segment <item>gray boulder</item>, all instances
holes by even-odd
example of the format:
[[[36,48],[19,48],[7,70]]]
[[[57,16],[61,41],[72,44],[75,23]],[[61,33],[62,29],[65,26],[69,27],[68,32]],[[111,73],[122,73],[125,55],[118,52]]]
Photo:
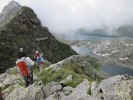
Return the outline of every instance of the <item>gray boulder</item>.
[[[91,88],[90,89],[92,95],[97,88],[98,86],[98,83],[96,83],[95,81],[91,83]]]
[[[66,96],[62,99],[65,100],[78,100],[87,96],[89,95],[87,93],[90,87],[90,85],[89,81],[85,79],[83,82],[78,85],[75,89],[69,96]],[[88,99],[89,99],[89,98],[88,97]]]
[[[56,92],[54,93],[44,100],[63,100],[61,99],[65,96],[63,92]]]
[[[60,82],[60,83],[64,83],[68,81],[71,81],[72,79],[72,75],[69,75],[69,76],[65,78],[65,79]]]
[[[51,95],[53,93],[58,91],[62,89],[62,87],[59,83],[52,81],[52,82],[47,84],[44,88],[44,89],[46,96],[47,97]]]
[[[22,86],[17,85],[17,87],[4,99],[7,100],[43,100],[44,98],[44,92],[42,90],[42,86],[41,86],[37,83],[33,83],[35,84],[31,85],[27,88],[22,87]]]
[[[131,77],[127,75],[116,75],[118,76],[111,77],[102,81],[98,87],[93,93],[93,95],[92,93],[94,99],[97,100],[102,100],[100,99],[109,100],[133,100],[133,77]]]
[[[73,88],[69,86],[65,87],[64,87],[62,91],[65,95],[68,95],[74,91],[74,88]]]

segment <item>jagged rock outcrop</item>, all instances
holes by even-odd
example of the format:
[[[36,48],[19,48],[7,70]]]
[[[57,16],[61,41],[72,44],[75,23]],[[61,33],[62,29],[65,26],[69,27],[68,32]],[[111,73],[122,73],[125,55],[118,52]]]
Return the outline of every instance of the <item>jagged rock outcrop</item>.
[[[51,62],[54,63],[59,61],[72,55],[77,53],[71,49],[70,46],[67,45],[56,40],[54,36],[50,33],[47,27],[43,27],[41,24],[41,22],[37,17],[37,16],[31,8],[23,6],[21,6],[17,3],[14,1],[13,0],[10,4],[5,7],[1,15],[0,16],[1,21],[0,22],[0,72],[2,72],[6,70],[8,68],[14,65],[16,63],[14,63],[16,59],[16,53],[20,47],[23,47],[26,52],[27,52],[28,56],[33,57],[33,54],[35,50],[38,50],[44,53],[45,59],[46,59]]]
[[[78,85],[75,89],[70,95],[63,98],[61,99],[66,100],[81,100],[79,99],[83,100],[80,98],[83,98],[87,96],[88,96],[88,100],[90,98],[88,94],[87,93],[90,87],[90,84],[88,80],[84,80],[81,84]]]
[[[99,85],[97,89],[94,91],[92,95],[95,100],[102,100],[100,99],[109,100],[133,100],[133,77],[131,77],[127,75],[116,75],[118,76],[111,77],[102,81]]]
[[[45,94],[46,92],[46,97],[50,96],[52,94],[57,91],[61,90],[62,88],[62,87],[59,83],[52,81],[52,82],[47,84],[44,88]]]
[[[34,74],[34,84],[31,85],[26,88],[24,86],[24,81],[22,77],[18,74],[17,69],[16,67],[8,69],[6,72],[0,75],[0,87],[2,87],[3,97],[6,100],[104,100],[133,100],[133,77],[126,75],[119,75],[113,76],[109,78],[104,79],[101,81],[94,80],[89,76],[83,77],[84,73],[81,74],[81,70],[80,69],[76,69],[76,72],[80,72],[78,73],[68,73],[69,74],[68,76],[72,75],[73,79],[72,77],[72,81],[71,81],[67,80],[69,84],[64,84],[60,83],[53,78],[57,76],[56,74],[58,74],[58,79],[59,81],[62,76],[64,79],[64,75],[62,75],[67,73],[60,73],[62,72],[60,71],[65,70],[72,72],[70,71],[74,69],[69,69],[69,70],[66,68],[70,66],[71,68],[74,67],[80,67],[76,65],[74,66],[69,62],[68,64],[68,59],[72,58],[72,57],[65,59],[67,60],[59,70],[56,70],[56,72],[52,72],[53,76],[49,74],[51,71],[53,67],[51,69],[51,66],[55,66],[55,64],[53,65],[51,65],[47,68],[43,70],[42,75],[38,75],[39,71],[39,69],[38,68],[38,72],[36,68],[33,70]],[[75,87],[72,87],[72,82],[73,80],[74,82],[74,83],[79,81],[78,78],[82,78],[82,82],[81,80],[80,83],[75,85]],[[52,78],[52,81],[51,81],[46,84],[44,84],[44,80],[45,81],[51,80]],[[73,56],[79,59],[77,61],[78,62],[80,61],[79,56]],[[80,57],[82,58],[82,61],[80,63],[84,61],[85,63],[85,59],[86,58]],[[46,80],[45,80],[41,77],[46,77]],[[71,59],[72,63],[74,60]],[[75,77],[77,77],[76,79],[75,81]],[[86,63],[90,63],[88,62],[86,62]],[[75,76],[73,75],[76,74]]]
[[[25,88],[21,86],[17,85],[15,86],[16,88],[7,96],[5,100],[43,100],[44,98],[44,94],[42,88],[38,83],[33,83],[35,84],[31,85],[27,88]]]
[[[70,87],[71,86],[67,86],[63,88],[62,91],[65,95],[68,95],[74,91],[74,88]]]

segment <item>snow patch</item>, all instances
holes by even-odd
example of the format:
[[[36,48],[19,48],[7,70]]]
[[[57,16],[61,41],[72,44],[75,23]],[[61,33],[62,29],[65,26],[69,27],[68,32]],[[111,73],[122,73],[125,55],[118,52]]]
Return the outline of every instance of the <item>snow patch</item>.
[[[133,44],[129,44],[132,46],[133,46]]]
[[[108,42],[104,44],[109,45],[112,43]]]
[[[125,43],[126,46],[129,46],[129,44]]]
[[[114,50],[116,51],[112,51],[111,54],[118,52],[118,50]]]
[[[96,51],[93,51],[94,54],[101,56],[107,56],[111,54],[108,53],[104,54],[96,53]]]
[[[127,60],[129,58],[127,57],[123,58],[119,58],[119,60]]]
[[[111,53],[99,54],[101,53],[96,53],[96,51],[93,51],[94,54],[101,56],[108,56],[114,53],[118,52],[118,50],[114,50],[116,51],[112,51]]]

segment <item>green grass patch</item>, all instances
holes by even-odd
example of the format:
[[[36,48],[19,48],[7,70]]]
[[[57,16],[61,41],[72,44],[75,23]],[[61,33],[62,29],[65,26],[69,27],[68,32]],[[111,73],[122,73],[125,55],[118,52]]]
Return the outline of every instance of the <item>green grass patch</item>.
[[[71,76],[73,76],[73,80],[69,81],[66,81],[64,84],[64,85],[73,87],[74,88],[78,85],[84,80],[82,79],[88,79],[89,81],[89,79],[86,75],[78,74],[75,73]]]
[[[95,80],[95,81],[97,80],[101,80],[98,77],[94,78],[92,77],[94,73],[92,73],[92,69],[94,68],[98,70],[99,70],[100,66],[99,62],[98,64],[97,61],[97,60],[91,57],[84,57],[83,59],[79,59],[82,61],[77,62],[79,61],[71,63],[69,62],[64,62],[64,63],[61,69],[57,71],[53,71],[53,69],[52,68],[47,70],[43,69],[45,70],[43,70],[41,76],[39,73],[39,67],[35,66],[34,67],[33,71],[39,78],[40,81],[41,79],[44,85],[45,85],[51,82],[52,81],[59,82],[63,80],[70,75],[72,75],[72,80],[64,82],[63,84],[66,86],[76,87],[79,84],[84,80],[82,79],[87,79],[91,82]],[[45,69],[48,66],[44,64]],[[88,64],[84,66],[83,64]]]
[[[34,72],[37,76],[38,75],[40,70],[39,71],[39,66],[38,65],[34,65],[33,68],[33,74]]]
[[[40,79],[44,82],[42,83],[46,84],[52,81],[59,82],[66,78],[67,76],[72,75],[72,80],[70,81],[65,82],[64,85],[69,86],[75,87],[83,81],[83,79],[88,79],[89,80],[88,76],[84,74],[82,70],[80,68],[79,69],[77,64],[76,64],[70,64],[68,65],[64,65],[61,69],[57,71],[53,71],[52,69],[44,70],[43,71],[41,77],[40,75]]]
[[[16,74],[14,75],[18,74],[18,72],[17,68],[13,68],[10,72],[12,73],[10,74]]]
[[[88,62],[88,64],[89,62],[91,66],[95,69],[99,70],[101,65],[99,64],[97,59],[93,57],[87,56],[86,58]]]
[[[33,73],[34,73],[38,76],[39,76],[39,72],[40,72],[39,66],[35,64],[33,67]],[[44,66],[43,67],[44,69],[48,67],[49,67],[50,63],[46,61],[45,63],[44,61]]]

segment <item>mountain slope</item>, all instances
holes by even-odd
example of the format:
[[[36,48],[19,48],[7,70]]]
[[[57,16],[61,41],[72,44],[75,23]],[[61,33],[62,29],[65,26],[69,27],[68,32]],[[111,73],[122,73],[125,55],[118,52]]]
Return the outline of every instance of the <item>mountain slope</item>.
[[[53,37],[47,28],[42,26],[40,21],[37,17],[37,16],[31,8],[27,7],[21,7],[21,9],[15,12],[14,15],[8,16],[8,18],[5,18],[4,24],[1,24],[0,31],[0,71],[2,72],[4,71],[15,64],[16,57],[16,53],[20,47],[23,47],[26,52],[27,52],[28,56],[33,57],[33,54],[35,50],[38,50],[44,53],[44,58],[53,63],[57,62],[61,60],[70,56],[71,55],[76,54],[76,52],[71,49],[70,46],[67,45],[56,40],[54,36]],[[10,3],[9,4],[10,6]]]
[[[8,69],[6,72],[0,75],[0,87],[2,87],[3,96],[4,100],[133,100],[133,78],[132,76],[124,75],[118,75],[107,78],[105,78],[106,74],[105,74],[98,69],[100,66],[95,67],[98,63],[96,59],[86,56],[75,55],[61,61],[57,63],[50,65],[46,66],[45,64],[45,69],[43,69],[42,74],[43,75],[39,75],[39,69],[35,66],[33,70],[34,74],[34,83],[26,88],[24,86],[24,82],[22,77],[18,74],[17,69],[16,67]],[[105,76],[102,78],[100,75]],[[101,81],[101,78],[104,80]],[[98,82],[99,77],[100,79]]]

